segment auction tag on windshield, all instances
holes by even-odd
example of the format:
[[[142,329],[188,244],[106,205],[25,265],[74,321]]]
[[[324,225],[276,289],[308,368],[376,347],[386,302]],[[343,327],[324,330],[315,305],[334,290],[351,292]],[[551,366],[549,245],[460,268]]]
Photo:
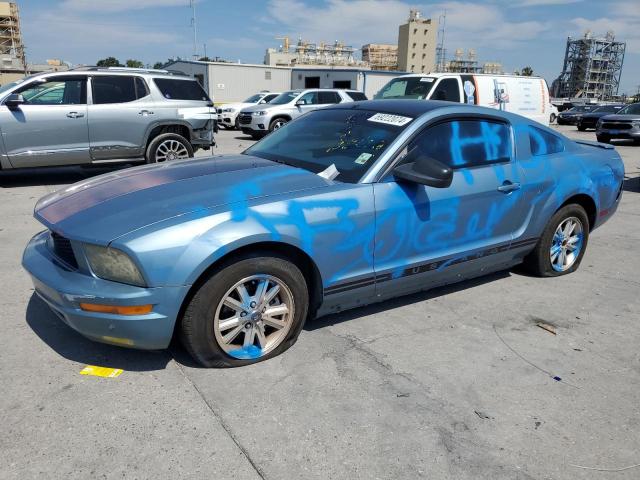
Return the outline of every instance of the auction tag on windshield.
[[[366,163],[373,155],[374,154],[367,153],[363,153],[359,155],[355,161],[356,164],[358,164],[362,165]]]
[[[316,174],[319,176],[329,180],[332,180],[338,176],[340,172],[338,170],[335,165],[336,164],[331,164],[328,168]]]
[[[380,123],[397,126],[403,126],[412,121],[412,118],[403,116],[390,114],[381,113],[377,113],[368,119],[368,121]]]
[[[434,78],[426,77],[422,77],[421,79],[420,77],[420,82],[424,82],[431,83],[434,81]]]

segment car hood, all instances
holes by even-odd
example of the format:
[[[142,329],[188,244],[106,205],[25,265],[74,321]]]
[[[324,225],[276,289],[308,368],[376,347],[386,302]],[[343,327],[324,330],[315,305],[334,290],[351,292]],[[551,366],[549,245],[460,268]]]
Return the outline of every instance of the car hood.
[[[274,105],[270,104],[261,104],[255,105],[242,109],[242,112],[251,113],[255,111],[268,111],[272,109],[276,109],[285,107],[289,106],[293,106],[293,102],[289,102],[291,103]]]
[[[231,108],[237,111],[255,105],[254,103],[228,103],[230,104],[225,104],[219,107],[223,110],[227,108]]]
[[[115,239],[133,231],[169,218],[192,213],[206,215],[211,208],[257,199],[263,197],[325,187],[334,183],[308,171],[246,155],[233,155],[193,160],[177,161],[132,168],[99,176],[70,186],[43,198],[36,204],[34,216],[48,228],[71,239],[106,245]]]
[[[612,121],[630,121],[634,120],[636,121],[640,120],[640,114],[610,114],[603,117],[602,116],[603,120]]]

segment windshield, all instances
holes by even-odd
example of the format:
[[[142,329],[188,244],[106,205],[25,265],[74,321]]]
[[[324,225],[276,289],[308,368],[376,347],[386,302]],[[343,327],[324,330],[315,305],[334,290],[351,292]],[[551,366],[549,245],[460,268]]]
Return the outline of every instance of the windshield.
[[[243,104],[244,103],[257,103],[260,101],[263,96],[262,94],[255,94],[244,100]]]
[[[274,105],[285,104],[289,103],[295,99],[300,93],[299,91],[290,91],[282,93],[269,102],[270,105]]]
[[[376,99],[391,99],[396,98],[419,99],[426,99],[431,89],[435,82],[435,78],[431,77],[400,77],[392,80],[383,87],[374,97]]]
[[[570,109],[569,112],[582,112],[589,111],[593,108],[592,107],[581,105],[583,106],[575,106]]]
[[[594,112],[601,112],[605,113],[616,112],[622,107],[619,106],[608,105],[606,106],[602,106],[597,108],[592,111]]]
[[[4,85],[0,88],[0,95],[11,89],[16,86],[25,81],[25,79],[20,79],[15,81],[14,81]]]
[[[617,112],[619,114],[623,114],[630,115],[628,114],[635,115],[640,114],[640,103],[635,103],[637,104],[633,104],[629,105],[622,109]]]
[[[351,183],[357,183],[397,136],[410,124],[412,118],[392,114],[378,113],[374,111],[346,109],[323,109],[311,112],[275,131],[248,149],[243,153],[305,169],[315,173],[321,172],[334,164],[339,173],[335,180]]]

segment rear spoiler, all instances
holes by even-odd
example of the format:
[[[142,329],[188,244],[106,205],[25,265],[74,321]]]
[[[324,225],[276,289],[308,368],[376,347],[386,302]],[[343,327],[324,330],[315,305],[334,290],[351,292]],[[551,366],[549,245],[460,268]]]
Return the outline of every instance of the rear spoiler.
[[[600,143],[595,141],[581,140],[574,140],[574,142],[579,144],[606,149],[614,149],[614,146],[610,144]]]

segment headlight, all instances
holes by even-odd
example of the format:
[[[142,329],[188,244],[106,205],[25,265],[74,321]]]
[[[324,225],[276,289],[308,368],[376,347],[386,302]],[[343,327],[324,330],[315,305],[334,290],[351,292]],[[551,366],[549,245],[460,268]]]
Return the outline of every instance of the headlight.
[[[640,121],[632,121],[631,123],[633,127],[640,127]]]
[[[235,112],[235,109],[231,108],[226,108],[222,109],[222,112],[225,113],[231,113]]]
[[[263,116],[267,114],[267,112],[265,111],[256,111],[251,114],[254,116]]]
[[[84,249],[87,259],[92,270],[95,275],[103,279],[128,284],[139,286],[146,286],[145,282],[139,270],[127,254],[117,249],[110,247],[105,247],[89,244],[84,244]]]

